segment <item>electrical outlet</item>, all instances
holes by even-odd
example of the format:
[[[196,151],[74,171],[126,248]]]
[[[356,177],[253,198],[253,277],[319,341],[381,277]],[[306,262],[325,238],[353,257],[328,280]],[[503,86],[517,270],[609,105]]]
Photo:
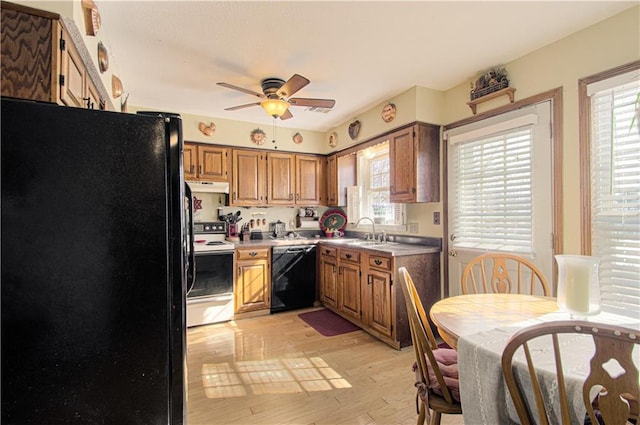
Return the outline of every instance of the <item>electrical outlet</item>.
[[[419,230],[417,222],[411,222],[409,223],[408,224],[408,229],[409,233],[418,233]]]
[[[433,224],[435,225],[439,225],[440,223],[440,212],[436,211],[434,212],[433,213]]]

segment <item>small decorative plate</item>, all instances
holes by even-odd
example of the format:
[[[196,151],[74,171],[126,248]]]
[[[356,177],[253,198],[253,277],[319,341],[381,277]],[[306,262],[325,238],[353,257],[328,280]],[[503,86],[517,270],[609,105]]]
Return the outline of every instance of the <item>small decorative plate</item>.
[[[258,128],[253,130],[250,134],[250,138],[253,143],[259,146],[263,144],[264,144],[266,133],[262,130]]]
[[[329,146],[332,147],[336,147],[337,145],[338,139],[338,135],[336,132],[332,132],[329,138]]]
[[[381,112],[381,118],[382,118],[384,122],[391,122],[395,118],[397,110],[396,105],[392,103],[387,103],[383,108]]]
[[[109,64],[108,53],[106,48],[102,42],[99,42],[97,47],[98,53],[98,59],[100,72],[103,73],[108,70]]]
[[[322,231],[325,232],[329,229],[344,231],[347,223],[347,216],[342,210],[338,209],[328,209],[322,216],[319,223]]]
[[[121,80],[115,74],[113,75],[112,76],[112,94],[113,98],[117,98],[121,96],[123,92],[123,86]]]
[[[297,144],[301,144],[303,141],[303,136],[298,132],[296,132],[292,138],[293,142]]]

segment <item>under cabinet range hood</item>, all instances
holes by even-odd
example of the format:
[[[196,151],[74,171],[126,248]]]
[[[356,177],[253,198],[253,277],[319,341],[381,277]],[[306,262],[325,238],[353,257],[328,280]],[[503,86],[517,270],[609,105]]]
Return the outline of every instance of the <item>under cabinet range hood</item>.
[[[197,181],[187,181],[187,183],[193,192],[221,193],[229,194],[229,182],[219,182]]]

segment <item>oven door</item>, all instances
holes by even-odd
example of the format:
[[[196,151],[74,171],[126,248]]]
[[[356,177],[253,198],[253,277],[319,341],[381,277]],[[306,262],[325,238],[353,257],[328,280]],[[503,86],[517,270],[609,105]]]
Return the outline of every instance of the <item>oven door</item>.
[[[193,299],[233,293],[233,251],[216,251],[212,252],[196,252],[195,257],[195,282],[191,290],[187,295],[187,299]]]

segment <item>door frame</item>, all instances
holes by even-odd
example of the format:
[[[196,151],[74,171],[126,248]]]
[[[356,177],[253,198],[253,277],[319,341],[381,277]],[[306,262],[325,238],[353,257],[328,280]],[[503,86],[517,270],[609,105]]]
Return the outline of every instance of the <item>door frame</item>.
[[[489,111],[466,118],[443,126],[441,131],[446,131],[529,106],[545,101],[551,101],[551,116],[552,124],[551,133],[552,145],[551,149],[552,159],[552,215],[553,219],[552,228],[553,235],[552,254],[562,253],[563,239],[563,233],[562,218],[563,214],[562,153],[563,128],[562,121],[563,97],[562,87],[553,89]],[[443,141],[443,168],[442,172],[443,180],[443,250],[443,285],[442,292],[444,298],[449,296],[449,269],[448,210],[448,144]],[[553,275],[550,280],[553,288],[557,273],[557,269],[554,262]]]

